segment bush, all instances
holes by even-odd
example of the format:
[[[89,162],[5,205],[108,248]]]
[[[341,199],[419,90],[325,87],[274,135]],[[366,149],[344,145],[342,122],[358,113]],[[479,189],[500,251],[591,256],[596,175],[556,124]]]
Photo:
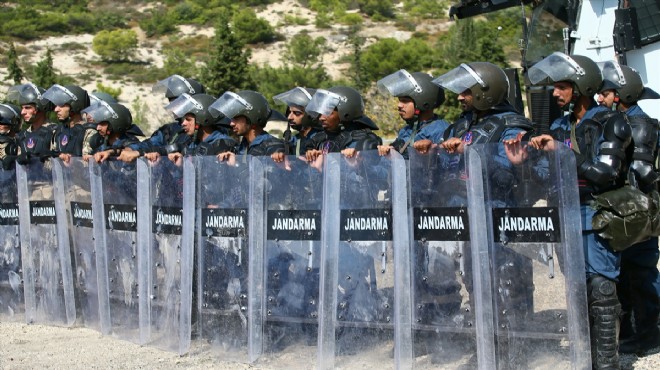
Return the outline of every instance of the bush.
[[[173,32],[178,28],[176,28],[174,20],[171,19],[168,12],[162,9],[152,9],[149,16],[139,22],[140,28],[145,31],[147,37],[150,37],[168,34]]]
[[[268,43],[275,41],[277,36],[272,26],[265,20],[257,17],[256,13],[250,8],[245,8],[233,14],[231,20],[233,31],[238,39],[247,44]]]
[[[100,56],[103,61],[126,61],[131,59],[135,52],[138,46],[137,35],[134,30],[124,30],[119,29],[111,31],[104,30],[98,33],[93,39],[93,43],[92,47],[94,52]]]
[[[121,95],[122,91],[121,87],[117,88],[113,88],[109,86],[104,85],[100,82],[97,82],[96,87],[96,91],[100,92],[104,92],[112,96],[114,99],[119,100],[119,96]]]

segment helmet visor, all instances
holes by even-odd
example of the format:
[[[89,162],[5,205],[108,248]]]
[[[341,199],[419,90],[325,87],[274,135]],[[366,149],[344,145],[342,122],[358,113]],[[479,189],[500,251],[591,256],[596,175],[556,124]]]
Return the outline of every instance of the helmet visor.
[[[48,100],[57,106],[62,106],[78,100],[77,96],[65,87],[58,84],[55,84],[43,93],[43,98]]]
[[[322,115],[329,116],[339,104],[342,99],[341,95],[328,91],[329,90],[318,89],[306,107],[306,112],[313,116],[318,116]]]
[[[105,101],[100,101],[96,104],[83,109],[81,113],[85,114],[87,122],[94,123],[99,123],[111,120],[112,119],[118,119],[119,117],[112,107]]]
[[[605,62],[598,62],[597,64],[601,71],[605,83],[601,89],[601,90],[612,89],[618,89],[626,85],[626,81],[623,73],[619,64],[610,60]]]
[[[26,84],[18,85],[10,87],[8,90],[6,99],[8,101],[15,102],[20,105],[27,104],[36,104],[43,101],[43,97],[37,86],[31,83]],[[29,99],[30,94],[34,94],[35,99]]]
[[[164,107],[176,119],[182,118],[189,113],[193,114],[197,114],[203,110],[203,106],[196,100],[188,94],[184,93]]]
[[[306,107],[312,98],[312,95],[308,91],[300,87],[296,87],[288,91],[274,96],[273,99],[276,102],[290,106],[292,105],[302,107]]]
[[[230,92],[225,92],[222,96],[213,103],[208,109],[210,114],[215,118],[223,115],[231,119],[237,116],[245,114],[245,112],[253,109],[252,105],[236,93]]]
[[[158,81],[152,88],[152,92],[156,94],[163,94],[167,95],[178,96],[177,92],[183,91],[193,95],[202,92],[200,91],[196,91],[186,78],[175,74],[165,79]],[[182,88],[183,85],[186,88]]]
[[[548,85],[562,81],[573,81],[576,77],[585,75],[584,69],[577,64],[574,60],[564,53],[558,52],[554,52],[554,53],[540,61],[530,68],[528,74],[530,81],[533,85]]]
[[[478,84],[483,88],[487,87],[486,83],[481,78],[468,64],[462,64],[461,65],[438,77],[431,82],[443,88],[451,91],[457,94],[460,94]]]
[[[377,82],[377,86],[380,93],[384,95],[390,94],[395,97],[411,96],[414,92],[418,94],[422,92],[422,88],[412,76],[406,70],[402,69],[383,78]]]

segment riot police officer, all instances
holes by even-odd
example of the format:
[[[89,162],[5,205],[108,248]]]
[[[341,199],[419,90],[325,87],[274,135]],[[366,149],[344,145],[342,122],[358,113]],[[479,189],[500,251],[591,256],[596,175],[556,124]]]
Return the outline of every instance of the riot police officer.
[[[625,152],[631,140],[631,129],[622,115],[610,112],[605,108],[596,104],[593,97],[601,88],[602,76],[597,64],[585,56],[575,55],[568,56],[557,51],[530,68],[528,75],[532,84],[553,84],[553,93],[559,106],[568,110],[568,114],[554,121],[550,127],[551,135],[545,134],[531,138],[530,144],[537,149],[552,150],[556,139],[570,146],[576,157],[583,232],[583,246],[585,254],[588,302],[590,322],[592,364],[595,369],[610,369],[619,368],[617,333],[621,308],[616,291],[616,281],[619,275],[620,254],[613,251],[607,240],[601,237],[593,230],[592,221],[596,211],[593,205],[593,195],[615,189],[623,184],[622,173],[625,166]]]
[[[647,240],[636,244],[621,252],[621,265],[617,291],[623,312],[621,320],[620,343],[619,352],[624,353],[641,353],[660,344],[660,331],[657,324],[660,312],[660,278],[657,267],[659,254],[658,245],[658,237],[652,237]],[[605,107],[622,112],[626,115],[632,130],[632,142],[627,153],[631,172],[638,188],[645,192],[656,190],[659,177],[655,165],[658,153],[658,122],[647,115],[637,103],[639,100],[660,98],[658,93],[643,85],[641,77],[632,67],[609,61],[600,65],[604,80],[602,88],[598,95],[598,102]]]
[[[0,104],[0,160],[2,163],[2,168],[7,171],[13,169],[18,149],[15,138],[16,134],[20,128],[21,122],[20,107],[10,103]]]
[[[57,155],[62,161],[68,162],[71,156],[81,156],[84,154],[91,154],[97,143],[99,137],[96,131],[96,125],[84,121],[81,112],[90,105],[90,99],[87,91],[78,86],[72,85],[63,86],[56,83],[48,89],[44,94],[44,98],[52,102],[55,106],[54,110],[60,123],[55,130],[53,141],[51,148],[53,155]]]
[[[449,127],[449,123],[435,115],[433,110],[441,105],[445,98],[443,89],[432,83],[433,77],[427,73],[421,72],[408,73],[406,70],[402,69],[378,81],[377,85],[382,94],[390,94],[399,100],[397,107],[400,117],[407,123],[399,132],[396,140],[390,145],[378,146],[380,155],[385,155],[392,149],[399,151],[407,160],[408,156],[408,148],[421,140],[429,140],[426,146],[418,144],[420,151],[427,151],[430,143],[438,143],[442,141],[445,130]]]
[[[21,106],[21,115],[24,121],[29,124],[29,127],[19,132],[17,136],[17,142],[19,146],[19,154],[17,161],[24,163],[28,163],[30,157],[34,156],[39,158],[49,156],[51,152],[50,147],[54,132],[55,126],[47,118],[47,114],[51,109],[51,104],[43,95],[46,90],[31,83],[13,86],[8,90],[7,99]]]
[[[236,153],[240,155],[252,155],[256,156],[271,155],[285,152],[284,142],[265,131],[266,123],[276,114],[280,114],[270,108],[266,99],[263,95],[255,91],[244,90],[237,93],[231,92],[226,92],[210,106],[209,111],[216,118],[223,115],[231,120],[230,126],[235,135],[242,137]],[[231,160],[234,156],[233,152],[227,151],[218,155],[218,160]]]
[[[318,120],[306,113],[305,108],[316,91],[315,89],[296,87],[288,91],[277,95],[273,97],[274,101],[287,105],[286,115],[288,127],[284,134],[284,143],[289,147],[288,154],[299,155],[304,154],[305,142],[321,131]],[[291,128],[299,132],[295,136],[291,136]]]
[[[103,142],[93,154],[94,159],[101,164],[111,156],[118,157],[123,149],[128,147],[135,151],[139,142],[137,137],[129,132],[133,125],[132,120],[132,116],[128,108],[118,103],[107,103],[102,101],[83,110],[88,118],[88,122],[96,123],[98,134],[103,138]],[[85,161],[90,156],[83,156]]]

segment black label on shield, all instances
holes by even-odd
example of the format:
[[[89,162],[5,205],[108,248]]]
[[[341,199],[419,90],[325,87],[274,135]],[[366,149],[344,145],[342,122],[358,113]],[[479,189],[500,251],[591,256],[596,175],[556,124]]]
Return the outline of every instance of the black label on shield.
[[[0,203],[0,225],[4,226],[19,225],[19,212],[17,203]]]
[[[152,209],[152,218],[153,222],[152,229],[153,233],[166,234],[181,235],[182,229],[182,215],[183,213],[181,208],[163,207],[154,206]]]
[[[317,210],[269,210],[267,224],[267,240],[320,240],[321,232],[321,212]]]
[[[86,227],[93,228],[93,220],[92,205],[89,203],[71,202],[70,206],[73,225],[77,227]]]
[[[392,239],[392,232],[391,228],[392,222],[391,209],[360,209],[358,210],[341,210],[340,217],[340,240],[345,241],[387,241]]]
[[[133,231],[137,231],[137,221],[136,206],[132,205],[114,204],[104,204],[106,220],[106,229],[111,230]]]
[[[469,241],[469,230],[468,213],[467,208],[455,207],[440,207],[436,208],[417,208],[413,209],[414,235],[415,240],[434,241]]]
[[[31,223],[36,224],[56,224],[56,218],[55,205],[54,201],[30,201],[30,211]]]
[[[203,236],[211,237],[247,237],[247,209],[222,209],[218,208],[214,209],[204,208],[202,211],[202,226],[204,229]]]
[[[495,208],[492,210],[494,234],[496,242],[507,243],[555,243],[560,241],[561,237],[558,209],[555,207],[533,207],[531,208]]]

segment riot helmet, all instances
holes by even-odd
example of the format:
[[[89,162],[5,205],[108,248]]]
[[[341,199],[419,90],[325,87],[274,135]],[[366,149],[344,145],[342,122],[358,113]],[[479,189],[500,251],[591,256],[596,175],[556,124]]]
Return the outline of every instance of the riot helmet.
[[[633,104],[640,100],[649,99],[660,99],[660,94],[648,87],[644,87],[641,77],[637,71],[630,67],[625,65],[620,66],[625,82],[617,91],[621,102],[628,104]]]
[[[10,126],[11,130],[15,132],[19,130],[21,125],[21,109],[19,106],[9,103],[2,103],[0,106],[0,124]]]
[[[108,103],[104,101],[99,101],[99,103],[84,109],[81,113],[85,113],[89,121],[98,124],[105,122],[108,122],[113,133],[124,134],[132,125],[132,116],[128,108],[118,103]]]
[[[290,111],[290,107],[295,106],[303,112],[303,116],[301,121],[302,127],[293,127],[299,130],[303,127],[318,127],[318,121],[304,111],[305,109],[315,93],[316,89],[296,87],[288,91],[274,96],[272,100],[287,105],[287,110],[284,116],[288,116]]]
[[[467,64],[463,64],[444,74],[433,80],[433,83],[457,94],[463,93],[469,89],[473,97],[473,104],[474,108],[480,111],[485,111],[505,101],[508,95],[509,85],[509,80],[504,71],[500,67],[488,62],[474,62]]]
[[[70,85],[63,86],[58,84],[55,84],[43,93],[43,97],[57,106],[63,106],[67,104],[71,107],[71,112],[78,113],[90,105],[90,99],[87,91],[78,86]]]
[[[159,81],[151,88],[153,93],[161,94],[164,93],[168,100],[172,101],[184,93],[192,95],[205,93],[205,89],[202,84],[195,80],[190,78],[186,78],[176,74],[173,75]]]
[[[216,118],[223,115],[230,119],[240,116],[245,116],[250,124],[254,124],[263,128],[271,116],[273,112],[269,106],[265,97],[261,94],[255,91],[248,90],[244,90],[237,93],[227,91],[209,107],[209,111],[212,116]]]
[[[44,98],[43,95],[45,91],[43,88],[39,87],[32,83],[11,86],[7,93],[7,100],[22,106],[31,104],[36,106],[37,110],[42,111],[47,111],[52,110],[50,101]]]
[[[608,90],[616,90],[620,88],[627,83],[620,66],[617,62],[613,61],[607,61],[605,62],[598,62],[597,64],[601,72],[603,78],[603,82],[598,92],[602,92]]]
[[[187,114],[191,114],[195,115],[195,121],[198,126],[213,126],[217,124],[218,119],[211,116],[209,112],[209,108],[216,99],[212,96],[207,94],[199,94],[191,95],[184,93],[168,104],[165,109],[172,114],[175,119],[181,119]]]
[[[104,101],[108,103],[118,103],[118,101],[108,93],[100,91],[96,91],[94,92],[93,92],[89,95],[90,99],[90,105],[96,104],[100,101]]]
[[[406,70],[402,69],[389,75],[378,81],[377,85],[379,90],[383,94],[389,94],[395,97],[409,97],[415,102],[415,109],[421,111],[432,110],[442,104],[445,98],[443,89],[432,83],[433,77],[427,73],[421,72],[408,73]]]
[[[571,82],[574,87],[574,94],[591,97],[599,92],[603,81],[603,77],[600,69],[596,63],[587,57],[579,55],[573,55],[569,56],[560,52],[555,52],[537,63],[529,69],[528,76],[532,85],[548,85],[564,81]]]

